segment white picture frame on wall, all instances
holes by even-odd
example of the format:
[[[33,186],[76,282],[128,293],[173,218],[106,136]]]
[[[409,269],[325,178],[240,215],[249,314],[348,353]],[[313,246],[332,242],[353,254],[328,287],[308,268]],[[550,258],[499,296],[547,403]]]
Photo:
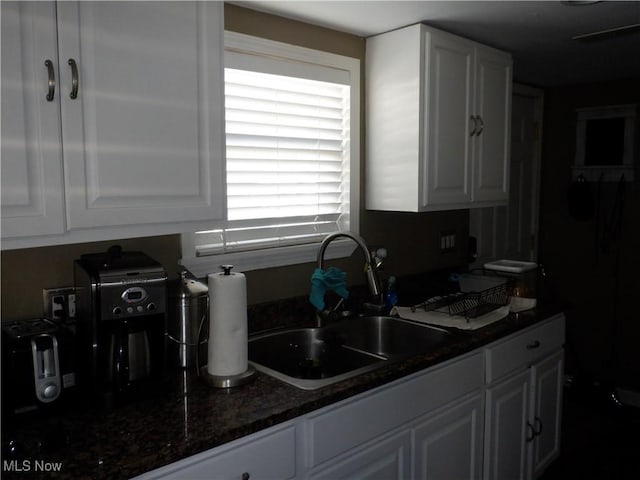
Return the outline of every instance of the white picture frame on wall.
[[[577,109],[576,132],[576,154],[573,169],[573,179],[581,176],[588,181],[594,181],[619,182],[623,177],[626,182],[634,181],[634,160],[636,132],[636,120],[638,104],[624,105],[594,107]]]

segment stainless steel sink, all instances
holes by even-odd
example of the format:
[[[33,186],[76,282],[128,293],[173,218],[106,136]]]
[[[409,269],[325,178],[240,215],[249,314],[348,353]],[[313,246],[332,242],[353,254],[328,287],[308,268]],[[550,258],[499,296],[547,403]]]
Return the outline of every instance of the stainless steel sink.
[[[446,330],[402,320],[394,317],[382,316],[370,316],[368,317],[357,317],[343,321],[335,326],[337,335],[350,347],[389,358],[399,356],[405,356],[427,352],[443,343],[452,335]],[[327,328],[332,331],[333,326]]]
[[[257,369],[302,389],[315,389],[374,370],[391,362],[397,361],[412,355],[428,352],[451,339],[451,333],[445,330],[386,316],[369,316],[348,318],[321,328],[300,328],[277,331],[250,338],[248,348],[249,360]]]

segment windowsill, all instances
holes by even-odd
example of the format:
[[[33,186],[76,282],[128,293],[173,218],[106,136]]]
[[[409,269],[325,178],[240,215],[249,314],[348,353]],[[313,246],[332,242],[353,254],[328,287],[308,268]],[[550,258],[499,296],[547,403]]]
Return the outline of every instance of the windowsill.
[[[220,271],[220,265],[234,265],[234,271],[243,272],[305,263],[316,262],[320,243],[297,245],[259,250],[228,253],[181,259],[181,264],[197,277],[202,278],[211,273]],[[351,241],[346,240],[336,240],[330,244],[325,253],[325,259],[331,259],[349,257],[357,246]]]

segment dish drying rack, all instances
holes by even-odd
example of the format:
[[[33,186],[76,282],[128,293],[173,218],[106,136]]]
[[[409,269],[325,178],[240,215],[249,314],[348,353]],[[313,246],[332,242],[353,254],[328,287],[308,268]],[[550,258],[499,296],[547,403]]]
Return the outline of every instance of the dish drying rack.
[[[411,307],[412,313],[418,310],[431,311],[435,311],[452,315],[463,316],[468,320],[481,316],[509,303],[512,282],[507,281],[480,291],[464,292],[461,291],[434,297]]]

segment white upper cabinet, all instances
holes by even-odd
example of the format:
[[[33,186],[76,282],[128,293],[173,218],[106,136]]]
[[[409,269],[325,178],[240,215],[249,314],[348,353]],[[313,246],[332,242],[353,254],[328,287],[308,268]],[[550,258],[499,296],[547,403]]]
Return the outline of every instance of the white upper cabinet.
[[[1,114],[1,170],[2,234],[3,238],[48,234],[64,233],[64,195],[62,173],[62,149],[60,141],[60,98],[56,83],[58,79],[55,16],[55,4],[34,2],[1,2],[1,52],[2,64],[1,97],[2,101]]]
[[[56,222],[57,230],[22,231],[22,220],[11,226],[5,225],[5,194],[3,203],[3,236],[26,236],[66,231],[63,240],[53,238],[51,242],[81,241],[193,230],[194,225],[221,218],[224,213],[223,11],[221,2],[59,2],[41,8],[57,10],[51,19],[34,21],[32,12],[21,8],[21,21],[37,30],[30,38],[36,45],[21,45],[13,39],[9,60],[27,65],[26,71],[37,70],[37,79],[16,79],[16,96],[30,99],[24,104],[42,103],[48,88],[45,59],[52,59],[56,76],[55,104],[58,109],[46,120],[41,112],[15,106],[53,131],[45,141],[31,132],[11,134],[37,162],[51,149],[62,155],[62,163],[47,159],[47,168],[56,169],[64,184],[45,189],[63,197],[66,210],[61,221]],[[3,6],[3,187],[18,180],[37,192],[41,185],[36,175],[25,179],[20,169],[27,169],[19,156],[12,160],[13,167],[5,179],[5,91],[4,2]],[[47,46],[54,50],[53,54],[39,52]],[[13,193],[7,207],[19,201]]]
[[[367,39],[367,131],[366,196],[367,208],[380,210],[419,211],[454,209],[506,204],[508,197],[508,168],[512,61],[508,54],[450,34],[419,24]]]
[[[420,210],[434,206],[447,206],[470,203],[472,199],[471,186],[475,119],[474,94],[474,45],[456,37],[425,32],[420,34],[424,38],[423,71],[426,89],[423,94],[424,114],[421,130],[423,131],[424,151],[422,160],[426,174],[420,180],[422,184],[422,194],[418,201]]]
[[[490,48],[476,46],[475,106],[475,112],[478,129],[475,134],[473,180],[472,193],[474,202],[482,203],[480,206],[507,204],[508,197],[510,150],[511,106],[512,90],[512,62],[509,56]]]
[[[65,98],[62,104],[63,141],[66,180],[71,189],[67,192],[69,228],[76,228],[133,223],[159,223],[222,217],[222,202],[216,200],[215,193],[221,193],[223,175],[210,167],[210,156],[217,157],[221,166],[222,123],[220,88],[223,79],[220,60],[215,54],[221,47],[222,37],[216,2],[198,2],[194,4],[179,2],[60,2],[58,6],[61,81]],[[78,63],[78,99],[69,99],[73,82],[70,59]]]

